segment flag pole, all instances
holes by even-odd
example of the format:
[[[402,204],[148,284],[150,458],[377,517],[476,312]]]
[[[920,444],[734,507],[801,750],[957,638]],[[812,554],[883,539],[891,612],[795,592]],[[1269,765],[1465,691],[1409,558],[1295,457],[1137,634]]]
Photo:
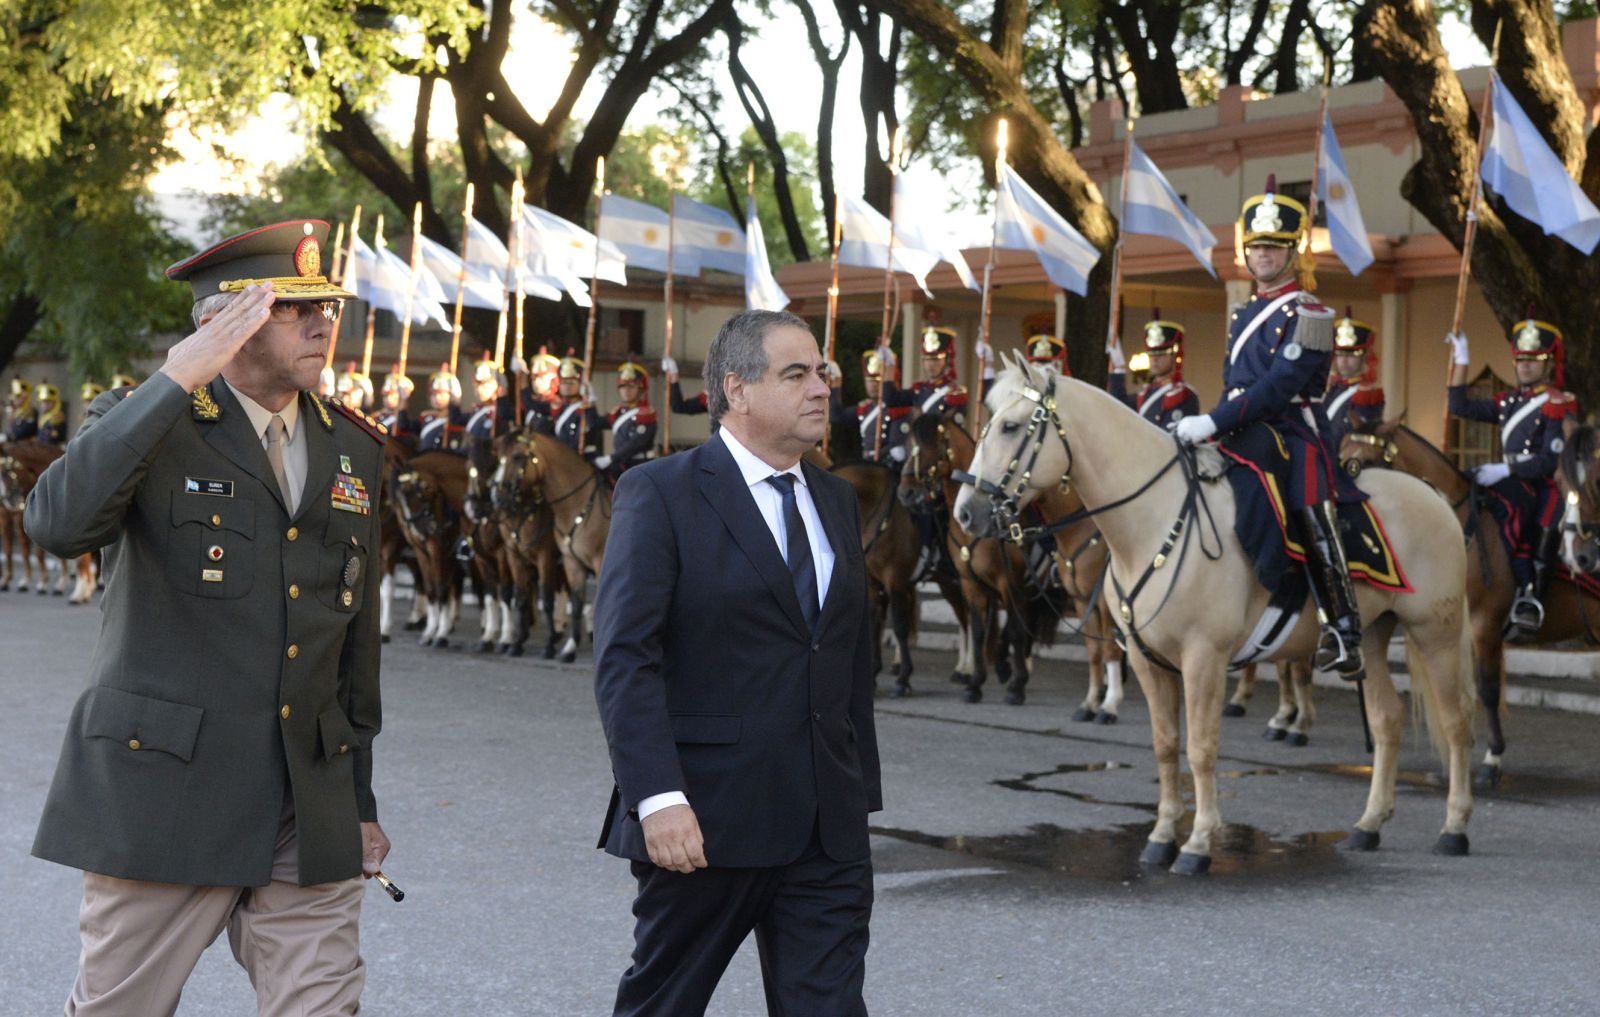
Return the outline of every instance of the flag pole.
[[[370,377],[370,365],[374,340],[376,309],[374,303],[369,303],[366,322],[361,374],[365,377]],[[376,220],[374,249],[375,253],[383,251],[386,247],[383,236],[384,217],[380,211]],[[380,259],[380,268],[382,263]]]
[[[362,207],[358,202],[354,209],[350,227],[350,238],[348,250],[342,263],[338,262],[336,253],[336,268],[339,286],[344,287],[345,277],[349,275],[354,258],[355,244],[359,229]],[[339,309],[336,316],[325,360],[325,369],[331,368],[334,361],[344,308],[344,301],[340,301]],[[342,244],[343,228],[341,223],[340,241],[337,245]]]
[[[454,308],[451,351],[449,361],[450,372],[453,376],[457,372],[460,342],[462,331],[462,322],[466,276],[466,259],[469,247],[470,234],[469,230],[474,202],[475,186],[470,181],[466,187],[463,212],[462,238],[460,248],[461,265],[458,274],[458,285]]]
[[[880,337],[886,346],[890,341],[889,332],[891,320],[891,294],[894,274],[893,259],[895,233],[894,214],[898,165],[902,149],[902,130],[897,126],[892,136],[888,166],[891,178],[891,191],[889,201],[889,233],[887,246]],[[880,382],[877,409],[878,414],[874,437],[874,461],[881,460],[882,435],[884,428],[884,395],[887,382],[887,358],[880,358],[885,361],[882,366],[884,377]]]
[[[984,272],[979,342],[984,348],[989,348],[992,304],[992,277],[997,261],[997,248],[1000,213],[1000,198],[999,191],[1006,162],[1008,145],[1008,122],[1003,116],[997,123],[996,188],[991,231],[991,241]],[[976,403],[973,416],[973,433],[981,435],[984,391],[984,363],[980,355],[977,365],[978,376],[975,387]]]
[[[503,276],[501,306],[497,322],[494,360],[498,370],[503,370],[505,361],[509,308],[505,293],[514,291],[516,284],[509,278],[514,274],[520,278],[520,271],[516,261],[517,239],[520,233],[521,210],[523,198],[521,170],[519,165],[510,196],[510,219],[508,224],[506,269]]]
[[[665,312],[664,357],[671,358],[673,346],[673,267],[676,193],[674,189],[669,194],[669,220],[664,297]],[[670,385],[668,387],[662,413],[662,455],[670,454],[671,408]],[[598,253],[598,233],[596,252]]]
[[[1119,218],[1118,236],[1114,247],[1108,330],[1106,342],[1107,353],[1115,345],[1120,344],[1121,316],[1120,292],[1123,268],[1121,258],[1124,242],[1124,232]],[[1125,121],[1125,134],[1124,155],[1118,212],[1118,216],[1125,219],[1134,129],[1134,120],[1130,118]]]
[[[417,283],[420,266],[422,202],[418,200],[414,206],[410,268],[405,315],[403,323],[397,371],[401,375],[405,374],[408,356],[409,344]]]
[[[595,239],[594,257],[591,278],[590,305],[587,320],[581,386],[579,398],[593,397],[589,394],[591,370],[597,323],[598,303],[598,272],[600,261],[600,230],[603,211],[597,200],[594,235]],[[598,156],[596,162],[596,197],[602,199],[605,193],[605,156]],[[588,411],[585,407],[580,410],[577,452],[582,456],[585,446]]]
[[[1332,71],[1331,61],[1325,60],[1313,149],[1313,163],[1310,190],[1307,202],[1306,227],[1301,261],[1310,263],[1314,271],[1315,259],[1313,248],[1313,238],[1320,202],[1319,198],[1321,177],[1324,130],[1328,115],[1328,108]]]
[[[525,262],[523,216],[522,209],[525,198],[525,186],[522,179],[522,170],[519,164],[514,185],[516,193],[515,216],[510,238],[513,242],[511,253],[514,274],[515,322],[514,351],[511,371],[506,371],[504,363],[497,369],[504,373],[513,390],[514,420],[508,423],[510,427],[519,427],[522,419],[521,388],[516,376],[515,363],[524,362],[524,327],[525,321],[524,266]]]
[[[840,215],[840,199],[836,193],[831,259],[831,273],[825,329],[825,345],[827,362],[833,363],[835,358],[836,332],[839,294],[839,252],[842,239],[842,221]],[[831,422],[824,432],[822,448],[825,456],[829,451],[832,427]],[[753,202],[754,184],[754,162],[749,164],[749,195]]]

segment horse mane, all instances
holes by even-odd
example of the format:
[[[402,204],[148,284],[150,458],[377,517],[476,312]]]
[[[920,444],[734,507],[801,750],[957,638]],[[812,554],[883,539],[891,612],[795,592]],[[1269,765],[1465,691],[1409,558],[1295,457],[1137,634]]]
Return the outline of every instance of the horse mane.
[[[1398,424],[1395,429],[1395,433],[1404,435],[1414,440],[1446,466],[1454,473],[1459,476],[1466,477],[1467,473],[1460,468],[1446,453],[1425,437],[1404,424]]]
[[[1595,427],[1585,424],[1578,427],[1567,441],[1559,456],[1559,468],[1561,473],[1574,488],[1580,487],[1579,478],[1589,479],[1583,469],[1583,464],[1600,456],[1600,432]]]

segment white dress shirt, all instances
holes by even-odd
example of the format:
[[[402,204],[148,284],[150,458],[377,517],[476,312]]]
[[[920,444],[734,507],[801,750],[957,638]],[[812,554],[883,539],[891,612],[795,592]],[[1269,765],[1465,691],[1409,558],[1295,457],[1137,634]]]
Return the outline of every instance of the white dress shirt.
[[[246,413],[265,450],[267,443],[266,433],[273,415],[283,418],[286,430],[283,449],[284,469],[287,481],[295,495],[294,504],[297,509],[303,500],[308,467],[308,444],[299,425],[299,400],[297,396],[275,414],[250,398],[229,383],[228,387]]]
[[[794,475],[797,480],[794,488],[798,509],[807,532],[817,578],[819,609],[825,603],[835,561],[835,555],[824,529],[803,472],[798,463],[786,470],[776,470],[742,445],[724,426],[718,432],[739,468],[758,509],[772,534],[781,556],[786,553],[787,539],[782,492],[767,480],[780,473]],[[672,791],[649,796],[638,803],[637,812],[641,821],[651,814],[669,806],[689,804],[683,791]]]

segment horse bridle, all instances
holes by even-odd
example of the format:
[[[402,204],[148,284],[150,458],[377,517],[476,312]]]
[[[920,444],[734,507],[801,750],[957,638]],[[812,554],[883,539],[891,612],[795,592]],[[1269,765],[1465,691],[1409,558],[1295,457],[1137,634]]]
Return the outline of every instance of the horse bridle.
[[[423,539],[432,537],[439,523],[432,499],[425,497],[414,499],[406,497],[408,488],[419,481],[419,474],[415,469],[397,473],[395,480],[395,497],[398,504],[400,518],[404,525]],[[414,512],[411,506],[414,500],[420,500],[420,506]],[[419,486],[418,495],[423,494]]]
[[[1020,543],[1055,531],[1076,522],[1077,518],[1069,517],[1070,522],[1025,528],[1021,524],[1021,498],[1028,486],[1046,439],[1045,423],[1052,423],[1068,460],[1060,482],[1063,492],[1069,488],[1074,457],[1071,445],[1057,411],[1055,396],[1056,376],[1052,374],[1043,390],[1026,385],[1021,388],[1021,396],[1035,403],[1015,455],[1010,460],[999,482],[990,482],[967,471],[953,470],[951,475],[954,480],[990,497],[996,520],[1012,541]],[[987,426],[979,442],[987,437]],[[1087,518],[1090,512],[1079,518]],[[1014,485],[1016,490],[1008,491]]]
[[[930,457],[931,461],[925,474],[921,466],[921,442],[912,440],[907,465],[913,488],[924,506],[937,505],[943,498],[942,486],[945,477],[954,473],[953,465],[955,456],[954,448],[947,438],[943,422],[938,430],[942,452]]]
[[[1387,466],[1391,466],[1399,453],[1398,444],[1392,440],[1378,435],[1359,432],[1349,432],[1346,436],[1348,440],[1379,449],[1382,454],[1382,461]]]

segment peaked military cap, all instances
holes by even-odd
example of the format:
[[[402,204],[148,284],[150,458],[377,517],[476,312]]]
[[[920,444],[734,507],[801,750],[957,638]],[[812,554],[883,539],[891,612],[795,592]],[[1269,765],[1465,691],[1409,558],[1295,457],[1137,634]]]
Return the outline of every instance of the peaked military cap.
[[[924,329],[922,340],[922,352],[928,356],[949,356],[953,351],[957,333],[953,328],[935,326],[929,326]]]
[[[430,392],[447,391],[453,401],[461,400],[462,391],[459,379],[450,370],[448,364],[441,364],[440,369],[430,376]]]
[[[1247,246],[1254,244],[1266,244],[1295,248],[1306,226],[1306,208],[1294,199],[1276,194],[1276,175],[1269,175],[1264,193],[1250,197],[1243,204],[1240,220],[1243,232],[1242,243]]]
[[[861,357],[863,377],[869,380],[882,380],[884,376],[884,358],[881,352],[875,348],[864,352]]]
[[[619,366],[617,374],[617,386],[628,384],[644,385],[648,383],[649,376],[647,370],[641,365],[629,359]]]
[[[569,348],[567,355],[560,360],[559,367],[559,378],[564,379],[581,379],[583,375],[584,361],[575,356],[573,350]]]
[[[415,391],[415,383],[411,378],[401,372],[397,363],[386,376],[383,385],[383,393],[395,391],[401,392],[403,398],[408,398]]]
[[[322,250],[327,241],[329,223],[319,220],[293,220],[240,233],[169,267],[165,274],[170,280],[190,282],[195,301],[220,293],[240,292],[252,284],[271,283],[278,299],[290,301],[336,299],[354,299],[356,295],[330,282],[323,273]]]
[[[1564,335],[1556,325],[1530,317],[1511,325],[1510,336],[1515,360],[1543,360],[1555,357]]]
[[[87,404],[92,402],[106,391],[105,387],[97,382],[90,380],[82,383],[80,390],[80,397],[83,403]]]
[[[1334,353],[1364,357],[1371,349],[1374,341],[1375,330],[1372,325],[1355,319],[1351,316],[1351,309],[1347,306],[1344,317],[1335,324]]]
[[[1049,363],[1061,360],[1065,352],[1065,344],[1057,336],[1046,334],[1038,334],[1027,338],[1025,346],[1025,360],[1035,363]]]
[[[1157,309],[1153,319],[1144,326],[1144,343],[1146,350],[1152,353],[1181,353],[1184,336],[1184,330],[1181,324],[1173,321],[1161,319]]]

